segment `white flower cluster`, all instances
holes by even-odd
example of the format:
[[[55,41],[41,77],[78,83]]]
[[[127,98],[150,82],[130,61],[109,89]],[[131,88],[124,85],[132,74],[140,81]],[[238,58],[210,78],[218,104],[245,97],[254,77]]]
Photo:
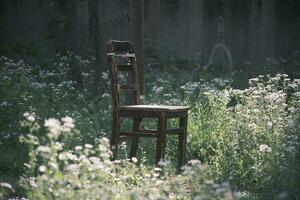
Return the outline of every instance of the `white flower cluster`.
[[[30,122],[34,122],[36,119],[36,114],[33,112],[26,112],[22,115]]]
[[[274,103],[281,104],[285,102],[286,100],[286,95],[281,89],[280,91],[271,93],[266,96],[265,95],[265,100],[270,103]]]
[[[261,144],[259,147],[259,152],[263,154],[270,153],[272,152],[272,149],[266,144]]]
[[[50,118],[46,120],[45,121],[44,126],[48,128],[50,132],[54,137],[58,137],[62,132],[70,132],[75,126],[74,122],[75,122],[73,118],[67,116],[67,117],[62,118],[61,121],[64,123],[60,124],[62,123],[58,120],[54,118]]]

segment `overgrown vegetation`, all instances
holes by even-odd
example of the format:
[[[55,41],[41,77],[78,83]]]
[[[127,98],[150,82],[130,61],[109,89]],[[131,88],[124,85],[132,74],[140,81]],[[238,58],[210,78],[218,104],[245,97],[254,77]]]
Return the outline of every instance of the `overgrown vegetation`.
[[[178,68],[171,62],[169,67],[164,68],[164,72],[150,66],[146,74],[145,97],[146,103],[187,104],[191,106],[189,116],[187,154],[189,162],[183,168],[181,173],[177,174],[173,166],[176,160],[176,140],[168,136],[166,162],[155,168],[152,160],[155,144],[151,139],[142,139],[139,157],[130,161],[126,160],[127,144],[122,142],[119,154],[120,160],[110,161],[110,155],[108,138],[110,133],[111,119],[109,83],[101,95],[94,94],[93,58],[84,59],[71,53],[56,56],[45,64],[37,65],[28,64],[24,61],[17,61],[1,56],[0,61],[0,108],[1,112],[0,131],[0,198],[11,196],[24,196],[29,199],[204,199],[300,199],[300,192],[297,184],[300,179],[300,142],[299,133],[300,85],[286,75],[260,76],[249,80],[249,87],[242,89],[232,88],[236,80],[226,80],[218,78],[208,79],[209,75],[197,68],[188,71],[183,68]],[[108,84],[108,74],[104,73],[102,79]],[[82,71],[75,71],[77,64]],[[151,121],[143,126],[152,126]]]

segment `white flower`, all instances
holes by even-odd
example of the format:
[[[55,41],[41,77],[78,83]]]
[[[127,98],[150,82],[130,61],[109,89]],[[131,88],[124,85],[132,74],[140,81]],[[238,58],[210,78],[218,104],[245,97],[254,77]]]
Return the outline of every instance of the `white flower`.
[[[263,153],[268,153],[272,152],[272,149],[266,144],[261,144],[259,147],[259,152],[265,154]]]
[[[46,166],[42,165],[40,166],[39,167],[39,171],[41,172],[45,172],[47,170]]]
[[[108,80],[109,76],[110,75],[106,72],[104,72],[102,73],[102,77],[104,80]]]
[[[253,109],[254,114],[255,113],[259,113],[259,109]]]
[[[105,159],[109,159],[110,157],[109,153],[103,152],[101,154],[100,152],[100,157],[105,160]]]
[[[188,161],[188,165],[189,164],[192,166],[200,166],[201,165],[201,161],[196,159]]]
[[[28,178],[29,184],[33,187],[38,187],[37,182],[36,184],[36,179],[34,177],[30,177]]]
[[[154,171],[158,172],[162,171],[162,169],[158,167],[156,167],[155,166]]]
[[[79,170],[80,166],[77,164],[71,164],[69,165],[64,169],[69,172],[74,172]]]
[[[58,164],[54,162],[49,162],[48,165],[54,169],[57,170],[58,168]]]
[[[249,128],[254,131],[255,129],[256,131],[257,125],[255,123],[251,123],[250,125],[249,123]]]
[[[113,163],[118,164],[122,163],[122,161],[120,160],[114,160]]]
[[[66,157],[64,153],[60,153],[58,157],[60,161],[61,160],[66,160]]]
[[[121,149],[124,150],[128,147],[127,146],[126,142],[122,142],[121,145]]]
[[[106,152],[108,149],[105,145],[101,144],[98,145],[100,146],[98,146],[100,151],[102,152]]]
[[[269,95],[265,96],[265,100],[270,103],[275,103],[279,104],[280,103],[284,103],[286,98],[286,94],[284,93],[282,93],[284,92],[280,90],[280,91],[268,94]]]
[[[69,152],[62,152],[64,153],[60,153],[58,157],[60,160],[77,160],[77,156]]]
[[[149,178],[151,177],[151,174],[147,173],[143,175],[145,176],[144,177],[148,179]]]
[[[251,83],[255,83],[259,81],[259,79],[257,78],[253,78],[249,79],[250,84]]]
[[[155,182],[156,185],[160,185],[164,182],[161,180],[156,180],[156,184]]]
[[[102,137],[100,140],[100,142],[109,146],[109,139],[106,137]]]
[[[39,147],[35,150],[38,152],[46,153],[50,153],[51,151],[50,147],[41,145],[42,146],[37,146]]]
[[[33,122],[34,122],[36,118],[36,114],[33,112],[25,112],[23,115],[28,121]]]
[[[267,124],[267,126],[269,129],[272,128],[273,124],[272,122],[268,121]]]
[[[78,151],[82,150],[83,148],[83,147],[79,145],[80,146],[75,146],[75,150]]]
[[[93,147],[93,145],[89,144],[85,144],[84,147],[88,149],[92,149]]]
[[[54,135],[55,136],[59,136],[61,133],[62,127],[61,129],[61,124],[59,120],[52,118],[48,118],[50,119],[45,120],[44,126],[49,128],[50,133]]]
[[[35,120],[35,117],[33,116],[29,116],[27,119],[32,122],[36,121]]]
[[[139,160],[135,157],[132,157],[131,159],[133,163],[137,163],[138,161]]]
[[[63,123],[62,130],[64,132],[68,132],[75,127],[75,123],[74,125],[75,120],[72,118],[67,116],[63,118],[62,119]]]
[[[97,157],[93,157],[95,156],[89,158],[89,160],[95,164],[96,164],[100,163],[100,159]]]
[[[158,164],[158,166],[162,167],[162,168],[167,166],[169,163],[169,161],[164,160],[160,160]]]
[[[154,86],[153,89],[155,92],[155,93],[159,93],[163,91],[163,87],[159,86]]]
[[[110,94],[106,92],[102,95],[103,98],[108,97],[110,97]]]
[[[64,143],[59,142],[55,142],[55,146],[54,146],[56,150],[62,150],[63,148]]]

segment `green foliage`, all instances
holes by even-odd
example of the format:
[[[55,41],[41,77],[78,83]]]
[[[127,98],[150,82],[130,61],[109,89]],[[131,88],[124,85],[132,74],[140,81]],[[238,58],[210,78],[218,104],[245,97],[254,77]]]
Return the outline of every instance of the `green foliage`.
[[[249,81],[250,88],[237,90],[230,87],[232,80],[217,78],[207,80],[208,74],[197,68],[180,68],[174,60],[162,71],[157,68],[149,66],[145,79],[145,103],[181,104],[190,105],[188,132],[187,157],[189,161],[180,174],[175,173],[174,167],[177,157],[177,138],[170,136],[167,141],[166,160],[159,168],[152,168],[155,149],[155,141],[147,138],[142,139],[138,158],[131,161],[127,160],[128,151],[126,143],[120,144],[119,160],[111,162],[108,142],[104,136],[108,136],[110,132],[111,98],[109,91],[108,73],[103,73],[102,78],[106,84],[102,94],[95,95],[93,58],[85,59],[68,52],[60,54],[40,65],[33,65],[21,60],[17,62],[6,57],[0,57],[0,168],[1,174],[9,176],[23,174],[20,182],[25,196],[30,199],[98,199],[143,199],[272,199],[276,198],[289,199],[298,199],[300,192],[297,184],[300,178],[300,147],[299,128],[300,120],[299,111],[300,105],[299,84],[289,79],[286,75],[260,76]],[[0,199],[20,187],[13,180],[11,185],[4,183],[4,176],[0,176]],[[142,122],[144,127],[153,128],[157,125],[155,121]],[[178,125],[177,120],[169,120],[168,127]],[[122,128],[127,129],[132,128],[127,120]]]
[[[67,115],[73,117],[78,123],[78,128],[85,131],[81,134],[70,138],[74,145],[86,142],[91,142],[101,135],[106,135],[109,131],[111,125],[105,121],[110,119],[110,99],[106,94],[101,97],[93,95],[93,78],[91,69],[93,63],[93,59],[87,60],[69,53],[66,55],[58,55],[46,65],[30,65],[22,60],[16,62],[3,56],[0,59],[0,72],[1,76],[0,85],[0,110],[1,114],[0,125],[0,170],[4,173],[19,174],[22,169],[22,164],[26,159],[27,149],[24,145],[19,143],[18,140],[21,130],[19,123],[22,118],[22,114],[27,111],[39,113],[39,121],[51,116],[62,117]],[[81,86],[85,89],[81,89],[77,81],[73,79],[73,71],[70,69],[75,65],[84,66],[82,74]]]
[[[8,55],[13,56],[11,55],[26,56],[30,56],[34,57],[39,56],[41,51],[39,47],[37,45],[30,43],[25,42],[20,39],[15,40],[17,41],[5,43],[0,44],[0,55]]]
[[[189,126],[189,151],[191,157],[198,157],[210,166],[209,171],[210,176],[217,180],[228,180],[236,189],[253,193],[264,198],[275,198],[276,195],[281,194],[291,198],[299,197],[299,189],[294,185],[299,177],[299,168],[295,164],[300,162],[298,149],[300,144],[299,131],[299,97],[300,85],[288,79],[286,75],[277,75],[276,77],[260,76],[254,79],[250,79],[250,88],[243,90],[228,90],[209,92],[206,104],[198,104],[190,114]],[[293,175],[289,172],[288,168],[293,171]]]
[[[185,199],[206,197],[204,199],[233,199],[233,195],[228,184],[214,184],[206,179],[203,167],[200,161],[194,160],[190,161],[183,169],[183,175],[176,175],[172,169],[165,163],[161,163],[159,167],[151,168],[145,166],[143,162],[139,162],[136,158],[132,158],[130,163],[128,159],[111,161],[110,158],[111,154],[110,150],[109,141],[106,137],[102,137],[95,145],[90,144],[78,145],[73,148],[69,149],[65,147],[67,141],[68,135],[74,132],[75,122],[71,117],[66,117],[59,120],[51,118],[44,121],[44,126],[46,131],[40,128],[39,122],[35,121],[36,115],[32,113],[25,113],[24,118],[23,125],[29,129],[29,133],[21,136],[21,141],[27,143],[31,150],[29,162],[26,164],[27,172],[22,178],[20,182],[25,190],[27,198],[32,199],[130,199]],[[202,189],[203,182],[207,182],[203,188]],[[125,146],[123,150],[127,150]],[[189,190],[193,192],[188,193]]]

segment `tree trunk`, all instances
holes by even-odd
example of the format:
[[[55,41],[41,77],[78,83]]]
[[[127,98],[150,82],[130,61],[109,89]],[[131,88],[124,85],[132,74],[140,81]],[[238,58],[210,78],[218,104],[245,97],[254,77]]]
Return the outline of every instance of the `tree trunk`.
[[[78,38],[79,37],[78,32],[79,34],[79,29],[78,10],[78,0],[73,0],[68,2],[69,4],[69,9],[70,9],[69,13],[71,29],[71,32],[69,33],[70,37],[70,43],[71,51],[75,52],[76,55],[80,55],[80,46]],[[82,89],[83,85],[83,81],[82,72],[81,66],[77,63],[75,61],[73,57],[71,64],[72,70],[72,79],[76,81],[76,87],[80,89]]]
[[[130,0],[130,2],[129,7],[130,5],[129,14],[130,15],[129,22],[129,39],[134,43],[136,51],[137,61],[138,71],[139,75],[140,89],[141,94],[143,94],[143,77],[144,57],[144,0]]]
[[[102,72],[103,72],[105,68],[104,53],[105,46],[101,28],[102,28],[101,19],[102,14],[101,10],[103,5],[103,0],[88,0],[89,18],[90,35],[91,41],[91,46],[94,52],[96,60],[95,66],[94,71],[95,69],[95,91],[98,93],[102,92],[103,88],[101,79]]]

